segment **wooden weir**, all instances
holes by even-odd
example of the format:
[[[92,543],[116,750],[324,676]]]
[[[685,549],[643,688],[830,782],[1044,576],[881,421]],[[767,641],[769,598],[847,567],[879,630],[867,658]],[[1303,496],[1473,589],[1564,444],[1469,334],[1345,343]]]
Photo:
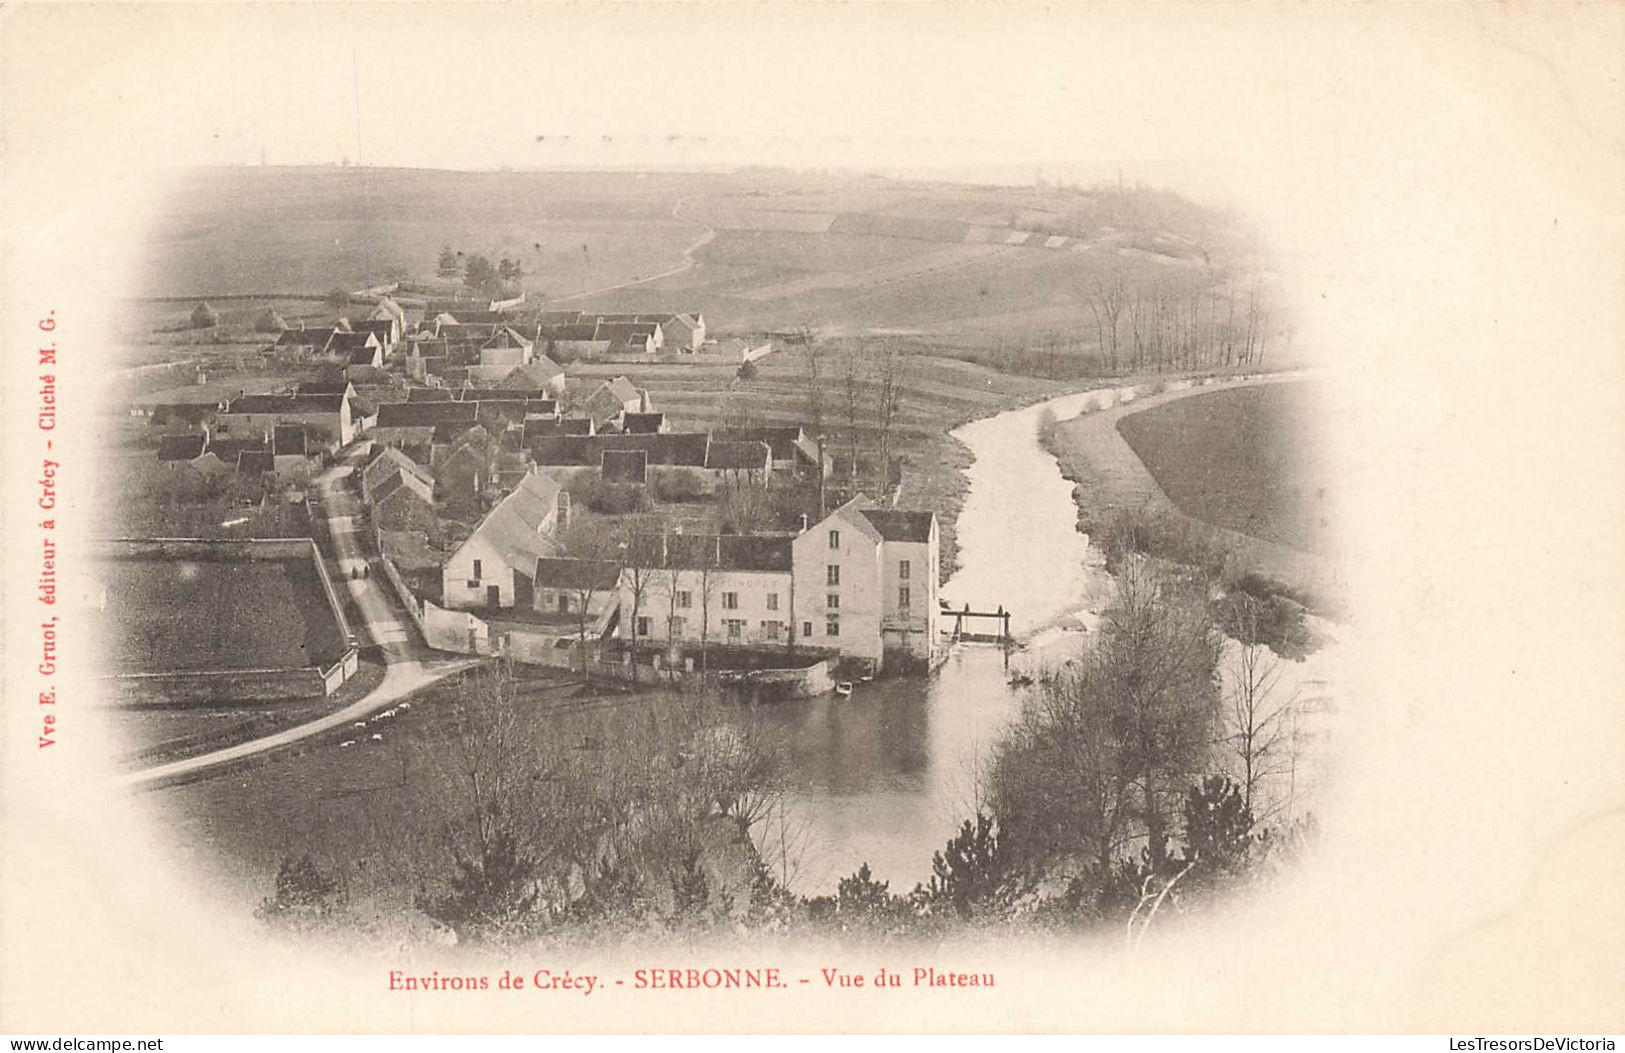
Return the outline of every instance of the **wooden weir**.
[[[1000,643],[1008,646],[1012,641],[1010,630],[1010,613],[1001,604],[996,611],[972,611],[967,604],[960,610],[944,609],[943,614],[954,618],[954,626],[952,637],[954,641]],[[994,632],[966,631],[966,619],[990,619],[997,622]]]

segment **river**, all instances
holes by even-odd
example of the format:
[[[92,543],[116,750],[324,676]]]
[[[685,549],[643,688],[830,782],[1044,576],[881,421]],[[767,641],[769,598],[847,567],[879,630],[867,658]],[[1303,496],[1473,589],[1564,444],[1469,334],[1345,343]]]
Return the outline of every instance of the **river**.
[[[828,893],[866,861],[875,877],[901,893],[930,878],[932,856],[976,810],[978,774],[986,770],[999,735],[1019,709],[1020,691],[1009,684],[1010,675],[1059,664],[1080,651],[1112,584],[1077,524],[1072,487],[1037,437],[1047,419],[1064,420],[1142,397],[1138,389],[1127,387],[1070,394],[965,424],[952,432],[972,452],[967,495],[958,522],[959,566],[940,591],[950,608],[1008,609],[1020,647],[1007,656],[998,645],[961,644],[931,676],[861,683],[850,699],[822,698],[778,705],[766,716],[787,737],[790,787],[783,811],[761,833],[765,858],[780,861],[776,874],[802,894]],[[1320,743],[1334,733],[1327,723],[1335,711],[1327,687],[1336,677],[1335,627],[1317,621],[1326,645],[1306,662],[1281,663],[1281,693],[1298,697],[1305,719],[1293,722],[1293,739]],[[1196,386],[1192,381],[1174,380],[1162,385],[1170,394]],[[1306,769],[1292,779],[1301,794],[1312,782]],[[1305,760],[1323,750],[1305,744]]]
[[[967,495],[958,520],[959,567],[940,592],[953,608],[1010,609],[1012,632],[1027,645],[1007,657],[998,645],[960,645],[931,676],[861,683],[851,699],[822,698],[780,705],[768,717],[787,735],[791,786],[783,821],[769,821],[762,835],[768,859],[789,858],[788,881],[800,893],[832,892],[837,882],[867,861],[875,877],[904,892],[930,877],[932,855],[976,809],[977,773],[985,768],[996,740],[1019,706],[1019,692],[1008,684],[1012,673],[1063,661],[1081,647],[1085,635],[1056,628],[1068,616],[1093,603],[1108,580],[1077,526],[1071,485],[1038,441],[1039,427],[1051,415],[1060,420],[1134,396],[1128,389],[1070,394],[968,423],[951,432],[972,452]]]

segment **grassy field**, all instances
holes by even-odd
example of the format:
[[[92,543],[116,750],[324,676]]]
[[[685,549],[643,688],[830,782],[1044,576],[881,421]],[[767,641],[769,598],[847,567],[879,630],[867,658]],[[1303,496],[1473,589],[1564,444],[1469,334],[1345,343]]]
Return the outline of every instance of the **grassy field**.
[[[538,302],[571,295],[571,305],[604,310],[698,309],[714,331],[780,329],[807,323],[844,336],[905,329],[949,346],[995,346],[1032,339],[1078,337],[1093,325],[1083,292],[1105,261],[1157,275],[1233,261],[1246,247],[1230,218],[1157,192],[973,186],[759,170],[735,173],[450,172],[421,170],[240,168],[197,171],[181,178],[146,235],[149,260],[137,292],[149,296],[312,292],[360,288],[400,276],[432,281],[439,248],[520,260],[531,297]],[[316,316],[320,305],[288,304],[284,310]],[[1020,247],[1003,243],[1023,230],[1037,235]],[[1064,248],[1046,247],[1045,233],[1068,241]]]
[[[284,559],[253,561],[190,561],[114,559],[99,564],[108,600],[107,616],[116,628],[106,636],[111,646],[109,666],[130,673],[210,669],[293,668],[333,663],[345,647],[314,566],[308,560]]]
[[[1167,495],[1185,513],[1209,523],[1307,552],[1324,554],[1333,548],[1335,485],[1324,454],[1318,425],[1320,392],[1312,382],[1257,386],[1197,395],[1123,417],[1116,426]]]

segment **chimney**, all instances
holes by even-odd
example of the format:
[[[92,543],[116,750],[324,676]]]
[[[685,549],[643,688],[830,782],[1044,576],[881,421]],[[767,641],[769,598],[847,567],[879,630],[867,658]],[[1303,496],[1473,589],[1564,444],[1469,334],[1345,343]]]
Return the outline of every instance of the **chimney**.
[[[800,517],[801,523],[801,532],[806,532],[809,526],[807,513],[802,513]]]

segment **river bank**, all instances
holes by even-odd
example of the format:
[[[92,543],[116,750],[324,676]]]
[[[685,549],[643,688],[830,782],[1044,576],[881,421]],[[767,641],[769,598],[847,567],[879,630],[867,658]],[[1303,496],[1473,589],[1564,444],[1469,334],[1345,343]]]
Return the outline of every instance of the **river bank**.
[[[1193,515],[1172,500],[1118,428],[1121,420],[1180,400],[1226,390],[1312,381],[1309,373],[1293,372],[1235,377],[1178,380],[1139,389],[1133,397],[1096,400],[1075,416],[1057,419],[1040,439],[1047,452],[1056,459],[1061,475],[1071,483],[1078,531],[1086,535],[1100,529],[1121,513],[1138,513],[1178,525],[1180,531],[1209,550],[1227,552],[1235,574],[1253,573],[1275,579],[1312,598],[1315,609],[1334,617],[1343,610],[1344,586],[1340,570],[1328,553],[1307,551],[1223,526]]]

